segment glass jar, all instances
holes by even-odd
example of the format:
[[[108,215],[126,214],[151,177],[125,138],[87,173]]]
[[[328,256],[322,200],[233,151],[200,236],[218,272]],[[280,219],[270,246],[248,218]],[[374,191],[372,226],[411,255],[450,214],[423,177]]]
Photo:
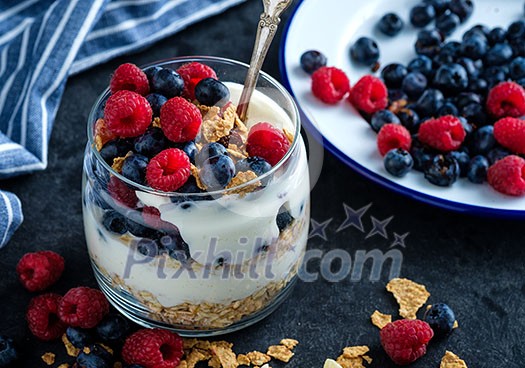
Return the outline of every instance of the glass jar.
[[[83,194],[83,214],[87,246],[97,281],[110,302],[124,315],[142,326],[168,328],[186,336],[202,336],[226,333],[248,326],[269,315],[290,292],[305,252],[309,221],[309,178],[305,146],[300,134],[299,114],[293,99],[277,81],[265,73],[261,73],[248,113],[247,128],[260,121],[265,121],[289,132],[290,148],[284,157],[265,174],[234,187],[217,191],[196,193],[162,192],[128,180],[103,159],[96,147],[95,125],[110,94],[107,90],[100,96],[90,114],[88,124],[88,139],[84,161]],[[153,65],[176,69],[186,63],[196,61],[210,66],[230,89],[232,103],[237,104],[248,66],[240,62],[214,57],[194,57],[166,60]]]

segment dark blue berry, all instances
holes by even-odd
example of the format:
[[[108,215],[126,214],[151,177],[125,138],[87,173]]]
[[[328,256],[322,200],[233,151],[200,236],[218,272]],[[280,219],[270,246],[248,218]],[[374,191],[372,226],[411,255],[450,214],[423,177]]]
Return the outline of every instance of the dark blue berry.
[[[473,27],[468,30],[462,35],[462,40],[464,41],[472,37],[480,37],[485,39],[487,41],[486,36],[483,30],[477,27]]]
[[[449,41],[444,43],[441,48],[438,54],[433,58],[434,64],[440,65],[442,64],[453,63],[460,56],[461,52],[460,48],[461,44],[456,41]]]
[[[467,119],[461,116],[458,117],[463,127],[466,134],[466,138],[469,138],[470,134],[472,133],[474,129],[473,125],[469,123]],[[467,149],[465,145],[463,148],[463,149]]]
[[[428,57],[424,55],[420,55],[414,59],[410,61],[407,67],[408,71],[413,72],[419,72],[426,76],[427,78],[431,78],[432,77],[434,72],[432,60]]]
[[[103,216],[102,221],[103,226],[109,231],[118,234],[123,234],[127,232],[126,219],[123,215],[116,211],[112,210],[107,210],[109,211],[104,212]]]
[[[507,63],[512,59],[513,55],[513,51],[511,46],[505,43],[497,43],[487,51],[484,58],[484,66],[494,66],[501,65]]]
[[[279,211],[277,216],[276,218],[276,222],[280,232],[281,232],[285,229],[293,222],[293,218],[288,210],[283,206]]]
[[[473,183],[480,184],[486,181],[488,168],[489,168],[489,161],[484,156],[480,155],[476,155],[471,159],[467,168],[467,177],[469,181]]]
[[[417,144],[418,141],[416,141],[411,148],[410,152],[414,162],[413,168],[418,171],[424,172],[427,168],[432,162],[434,157],[435,157],[436,153],[425,147],[420,144]]]
[[[142,238],[136,242],[136,248],[139,253],[149,258],[153,258],[157,256],[159,253],[159,246],[157,242],[155,240],[147,238]]]
[[[158,154],[168,146],[168,141],[164,135],[161,129],[157,127],[150,127],[144,134],[136,138],[134,145],[135,152],[139,154],[150,158]]]
[[[444,187],[452,185],[456,181],[460,174],[460,170],[458,162],[450,155],[445,155],[439,154],[434,157],[432,161],[427,167],[424,172],[425,178],[431,183],[435,185]]]
[[[480,154],[485,155],[496,145],[496,141],[494,135],[494,130],[492,125],[488,125],[480,128],[475,131],[472,135],[470,144],[470,148],[473,154]]]
[[[110,314],[103,319],[96,327],[96,331],[98,335],[102,341],[112,341],[121,340],[125,338],[130,328],[130,325],[126,318],[118,314]]]
[[[112,367],[111,362],[112,358],[110,353],[98,344],[89,346],[87,350],[82,350],[78,356],[76,362],[79,367],[86,368],[108,368]]]
[[[427,86],[427,80],[425,76],[421,73],[417,72],[409,72],[403,80],[402,85],[402,90],[412,99],[417,99],[423,93]]]
[[[153,230],[141,224],[142,223],[138,222],[143,220],[135,218],[133,220],[130,213],[130,217],[127,217],[126,223],[126,227],[129,232],[135,236],[140,237],[146,237],[150,236]],[[136,214],[140,216],[140,212],[136,212],[132,215]]]
[[[219,143],[213,142],[204,145],[201,149],[195,156],[195,161],[198,166],[201,166],[207,159],[223,155],[228,155],[225,147]]]
[[[398,177],[402,177],[406,175],[412,168],[414,163],[412,157],[409,152],[403,149],[393,149],[388,151],[384,158],[384,166],[387,172],[394,176]]]
[[[458,15],[462,22],[466,21],[472,14],[474,9],[474,5],[472,1],[470,0],[451,0],[449,5],[449,9],[453,12]]]
[[[153,76],[163,68],[159,66],[153,66],[145,69],[144,72],[146,75],[148,79],[150,85],[151,87]]]
[[[388,36],[395,36],[403,29],[404,24],[403,20],[395,13],[387,13],[381,17],[378,23],[378,29],[384,34]]]
[[[506,39],[506,32],[503,28],[499,27],[494,27],[489,33],[487,37],[488,43],[492,46],[498,43],[504,43]]]
[[[373,40],[367,37],[361,37],[351,46],[350,51],[350,56],[355,62],[369,66],[371,66],[377,62],[380,56],[380,52],[377,43]]]
[[[397,114],[398,117],[401,122],[402,125],[406,128],[412,133],[417,133],[421,121],[420,120],[419,116],[416,111],[413,110],[408,108],[402,108]]]
[[[160,115],[160,111],[163,105],[167,102],[167,98],[164,96],[160,94],[156,93],[151,93],[146,96],[146,98],[150,105],[152,109],[153,115],[155,117],[159,117]]]
[[[235,166],[237,172],[253,171],[257,176],[261,176],[267,172],[270,171],[272,166],[265,160],[261,157],[255,156],[251,156],[238,161]]]
[[[311,74],[321,67],[326,66],[327,64],[327,59],[325,55],[320,52],[316,50],[310,50],[303,53],[300,58],[300,64],[302,68],[306,73]]]
[[[467,175],[467,171],[470,160],[470,157],[467,152],[461,151],[453,151],[449,153],[451,157],[453,157],[458,163],[460,171],[460,177],[464,177]]]
[[[504,148],[500,147],[493,147],[486,155],[490,165],[492,165],[496,162],[505,157],[512,154],[511,153],[510,151]]]
[[[152,91],[156,93],[160,94],[168,98],[176,97],[181,95],[184,87],[184,82],[181,76],[175,71],[171,69],[167,68],[162,68],[154,72],[151,78],[150,86]]]
[[[439,31],[434,29],[432,30],[422,30],[418,32],[417,39],[415,46],[415,50],[418,55],[424,55],[429,57],[433,57],[439,53],[443,40],[443,38]]]
[[[517,80],[525,77],[525,57],[520,56],[513,59],[511,63],[509,65],[509,75],[513,80]]]
[[[422,3],[415,6],[411,9],[409,17],[410,21],[414,27],[422,28],[427,25],[435,18],[436,14],[435,10],[433,6],[429,4]]]
[[[162,250],[167,252],[170,257],[182,263],[185,263],[191,258],[188,244],[184,242],[182,238],[179,233],[170,233],[162,236],[159,240]]]
[[[436,335],[437,336],[443,336],[451,332],[453,328],[456,318],[454,313],[450,307],[446,304],[442,303],[438,303],[433,305],[425,312],[423,320],[428,323]]]
[[[18,353],[15,347],[13,340],[9,337],[0,335],[0,367],[7,367],[18,359]]]
[[[507,30],[507,34],[506,36],[509,43],[513,43],[514,41],[523,42],[525,39],[525,21],[521,20],[519,20],[510,24]]]
[[[170,197],[171,201],[174,203],[179,203],[191,201],[209,200],[213,198],[211,196],[200,194],[206,192],[197,186],[196,179],[192,176],[190,176],[184,185],[177,190],[178,193],[189,194],[189,195],[174,196]]]
[[[496,85],[505,80],[506,80],[506,75],[505,68],[501,66],[491,66],[484,69],[481,76],[486,80],[489,87],[491,88]]]
[[[437,17],[436,20],[435,25],[438,30],[445,35],[448,36],[450,35],[456,30],[460,23],[460,18],[456,14],[452,12],[448,10]]]
[[[198,101],[202,104],[208,106],[223,106],[229,102],[230,96],[230,92],[227,86],[220,81],[214,78],[205,78],[199,81],[195,87],[195,96]]]
[[[437,112],[437,116],[453,115],[456,116],[460,113],[459,112],[456,106],[451,102],[445,102]]]
[[[466,89],[469,81],[467,73],[464,67],[460,65],[455,63],[441,65],[436,72],[433,81],[434,85],[446,94],[456,94]]]
[[[144,184],[145,180],[145,172],[149,161],[147,157],[139,154],[135,154],[130,156],[129,156],[124,160],[121,173],[123,176],[136,183],[140,184]]]
[[[525,43],[521,40],[515,40],[517,41],[513,41],[509,42],[510,45],[513,51],[513,54],[515,57],[520,56],[525,57]]]
[[[377,132],[386,124],[401,124],[400,120],[392,111],[388,110],[380,110],[373,114],[372,116],[371,121],[371,126],[374,131]]]
[[[482,100],[481,96],[475,93],[471,92],[462,92],[455,97],[454,102],[455,100],[455,105],[460,109],[461,109],[467,105],[473,103],[481,104]]]
[[[461,57],[456,60],[458,64],[464,67],[469,77],[469,81],[474,78],[478,77],[479,73],[479,69],[477,67],[475,63],[472,59],[465,57]]]
[[[69,341],[75,348],[81,349],[93,343],[94,339],[93,335],[92,335],[91,331],[75,327],[68,327],[66,330],[66,336]]]
[[[450,1],[451,0],[423,0],[423,3],[429,4],[433,6],[435,11],[437,15],[440,15],[444,13],[448,8]]]
[[[417,101],[415,108],[419,115],[424,117],[428,117],[435,116],[444,103],[444,97],[440,90],[430,88],[424,91],[423,93]]]
[[[470,103],[460,109],[460,115],[465,118],[466,118],[469,123],[474,124],[479,126],[487,124],[487,116],[484,108],[481,104],[477,103]]]
[[[397,63],[392,63],[385,66],[381,72],[381,76],[383,80],[388,88],[400,88],[403,80],[407,76],[407,71],[406,67],[401,64]]]
[[[398,89],[388,89],[388,98],[390,102],[390,103],[401,100],[407,101],[408,99],[408,97],[402,90]]]
[[[474,79],[469,79],[469,85],[467,89],[469,91],[479,94],[486,94],[488,90],[488,84],[486,80],[482,78],[476,78]]]
[[[489,37],[488,36],[491,30],[489,27],[483,24],[477,24],[470,29],[475,30],[477,30],[481,32],[485,37]]]
[[[203,163],[202,168],[199,175],[201,180],[206,187],[211,190],[216,190],[223,189],[231,180],[235,174],[235,166],[231,158],[224,155],[212,157]]]
[[[481,58],[486,54],[488,47],[487,41],[485,37],[477,36],[472,36],[462,42],[460,48],[462,55],[463,55],[473,60],[477,60]]]
[[[99,152],[102,158],[107,163],[111,166],[113,163],[113,159],[117,157],[122,157],[126,155],[133,148],[133,144],[130,140],[126,139],[116,139],[106,143]]]

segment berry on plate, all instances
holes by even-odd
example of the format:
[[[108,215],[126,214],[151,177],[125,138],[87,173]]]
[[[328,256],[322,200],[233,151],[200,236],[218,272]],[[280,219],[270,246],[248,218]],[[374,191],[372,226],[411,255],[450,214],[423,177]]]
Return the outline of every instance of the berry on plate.
[[[431,147],[443,152],[447,152],[455,150],[459,148],[463,142],[466,136],[465,131],[461,122],[456,116],[448,115],[434,119],[430,119],[422,123],[419,128],[419,140]]]
[[[456,159],[451,156],[450,154],[446,155],[439,154],[434,156],[431,162],[429,162],[424,171],[424,177],[431,183],[438,186],[446,187],[452,185],[457,179],[460,175],[460,168],[458,163]]]
[[[432,338],[434,334],[428,323],[418,320],[397,320],[386,325],[380,332],[381,343],[387,354],[395,364],[402,365],[407,365],[415,361],[426,354],[426,349],[427,345]]]
[[[195,139],[200,129],[202,122],[202,115],[197,107],[182,97],[175,97],[168,100],[161,108],[160,116],[161,128],[167,138],[172,141],[177,143],[182,142],[186,142]]]
[[[112,94],[122,90],[126,90],[135,92],[141,95],[147,95],[149,92],[149,85],[147,75],[138,67],[131,63],[126,63],[119,66],[115,71],[110,82],[110,89]]]
[[[301,55],[300,60],[300,64],[302,68],[306,73],[311,74],[320,68],[327,65],[327,60],[326,56],[319,51],[315,50],[308,50]]]
[[[7,367],[18,359],[18,353],[13,341],[14,340],[4,335],[0,335],[0,367]]]
[[[161,152],[151,159],[146,169],[146,181],[152,188],[168,192],[175,191],[178,189],[187,181],[191,171],[189,158],[184,151],[176,148],[170,148]]]
[[[402,19],[395,13],[387,13],[381,17],[377,25],[378,29],[384,34],[388,36],[395,36],[403,29],[404,23]]]
[[[402,125],[390,123],[383,126],[379,132],[377,138],[377,144],[379,152],[383,157],[386,153],[393,149],[397,149],[399,148],[407,151],[410,150],[412,139],[410,134],[408,130],[404,127]]]
[[[174,368],[178,366],[183,354],[183,342],[181,337],[177,334],[166,330],[156,329],[142,329],[129,336],[126,340],[122,349],[122,357],[126,364],[138,364],[146,368]]]
[[[430,306],[430,308],[426,310],[423,319],[427,322],[434,332],[435,336],[443,336],[449,334],[453,330],[456,319],[455,315],[453,311],[447,304],[443,303],[437,303]]]
[[[312,75],[311,80],[312,84],[311,85],[312,93],[320,100],[328,104],[335,104],[344,98],[344,96],[350,91],[350,81],[344,72],[340,69],[333,67],[329,67],[323,66],[316,70]]]
[[[58,318],[59,310],[59,304],[62,298],[60,295],[50,293],[37,296],[32,299],[27,310],[26,315],[28,326],[33,335],[42,340],[47,341],[53,340],[58,338],[65,332],[67,325]]]
[[[109,304],[103,293],[99,290],[86,287],[78,287],[69,290],[60,301],[58,307],[58,313],[60,320],[70,326],[85,328],[93,328],[100,322],[109,311]]]
[[[214,70],[210,67],[204,64],[197,62],[191,62],[181,66],[177,69],[177,73],[181,76],[184,81],[184,85],[183,96],[192,100],[196,99],[194,93],[195,87],[202,79],[207,78],[211,78],[218,79],[216,74]]]
[[[525,159],[514,155],[510,155],[501,159],[492,165],[488,170],[487,178],[489,183],[496,191],[513,196],[521,196],[525,194]]]
[[[114,134],[120,137],[135,137],[144,133],[152,121],[152,110],[150,105],[146,98],[135,92],[125,90],[121,90],[110,96],[107,101],[104,111],[104,119],[109,130]]]
[[[509,117],[498,120],[494,125],[494,136],[497,142],[517,154],[525,154],[525,121],[516,118]]]
[[[413,161],[412,157],[409,152],[403,149],[393,149],[388,151],[384,158],[384,165],[386,170],[392,175],[398,177],[403,177],[412,169],[413,165]]]
[[[350,47],[350,56],[355,62],[369,66],[371,66],[377,62],[380,56],[380,52],[378,46],[376,42],[370,38],[366,37],[361,37]]]
[[[525,89],[515,82],[508,81],[510,82],[502,82],[491,89],[488,95],[486,104],[488,112],[493,116],[497,118],[506,117],[519,117],[525,115]]]
[[[383,82],[378,78],[371,75],[365,75],[355,84],[350,93],[349,100],[354,107],[359,110],[368,114],[372,114],[380,110],[385,109],[388,103],[388,94],[387,89]]]
[[[64,260],[62,256],[52,251],[38,251],[40,252],[27,253],[21,258],[16,267],[16,271],[21,282],[26,289],[33,292],[45,290],[56,282],[60,277],[64,270]]]
[[[247,151],[250,156],[260,156],[273,166],[279,162],[283,158],[290,147],[290,143],[282,131],[276,128],[268,122],[261,122],[256,124],[250,129],[247,141],[246,148]]]

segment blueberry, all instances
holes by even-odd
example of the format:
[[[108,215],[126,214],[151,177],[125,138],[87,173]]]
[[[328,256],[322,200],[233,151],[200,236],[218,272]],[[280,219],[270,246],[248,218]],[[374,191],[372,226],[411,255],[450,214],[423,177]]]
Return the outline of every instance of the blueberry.
[[[436,336],[443,336],[449,334],[453,330],[456,319],[455,315],[451,308],[446,304],[442,303],[438,303],[433,305],[425,312],[423,320],[428,323],[434,332]]]
[[[76,360],[76,364],[81,368],[108,368],[112,367],[111,363],[112,358],[110,353],[98,344],[95,344],[88,347],[90,348],[81,351]]]
[[[460,111],[460,115],[467,119],[468,122],[479,126],[485,125],[487,122],[487,116],[484,108],[481,104],[477,103],[470,103],[463,107]]]
[[[110,314],[103,319],[96,327],[96,331],[99,337],[104,341],[113,341],[120,340],[125,338],[130,328],[129,322],[122,316],[118,314]]]
[[[451,0],[449,5],[449,9],[454,13],[458,15],[461,21],[462,22],[466,21],[472,14],[474,9],[474,5],[472,1],[470,0]]]
[[[487,173],[489,166],[489,161],[484,156],[480,155],[476,155],[471,159],[467,168],[467,177],[469,181],[473,183],[480,184],[484,182],[487,177]]]
[[[465,56],[473,60],[477,60],[481,58],[486,54],[488,47],[487,41],[485,37],[476,36],[472,36],[461,43],[461,53]]]
[[[456,30],[460,23],[460,18],[455,14],[448,10],[443,13],[444,14],[439,15],[436,19],[435,25],[438,30],[445,35],[448,36],[450,35]]]
[[[381,76],[383,80],[388,88],[397,88],[401,87],[401,83],[407,74],[407,68],[401,64],[397,63],[387,64],[381,71]]]
[[[303,53],[300,58],[300,64],[302,68],[306,73],[311,74],[321,67],[326,66],[327,64],[327,59],[325,55],[320,52],[316,50],[310,50]]]
[[[189,158],[191,163],[195,163],[195,157],[197,153],[198,150],[196,145],[194,141],[188,141],[190,142],[186,142],[181,148],[186,154]]]
[[[461,44],[456,41],[450,41],[443,44],[438,54],[433,57],[433,62],[438,66],[442,64],[453,63],[459,57]]]
[[[482,100],[481,96],[478,94],[471,92],[463,92],[461,93],[455,97],[454,102],[455,100],[455,105],[460,109],[471,103],[474,103],[481,104]]]
[[[219,143],[213,142],[204,145],[201,149],[195,156],[195,161],[198,166],[201,166],[207,159],[223,155],[228,155],[225,147]]]
[[[18,353],[15,347],[14,343],[12,339],[6,336],[0,335],[0,367],[6,367],[8,366],[18,359]]]
[[[475,93],[481,94],[485,95],[488,90],[488,84],[486,80],[482,78],[478,78],[472,79],[469,78],[469,85],[467,89],[468,90]]]
[[[231,180],[235,173],[235,166],[231,158],[224,155],[212,157],[203,163],[202,168],[199,175],[202,182],[208,189],[215,190],[223,189]]]
[[[152,80],[154,75],[162,69],[162,67],[158,66],[153,66],[145,69],[144,72],[146,75],[148,79],[150,85],[152,84]]]
[[[261,157],[255,156],[251,156],[238,161],[235,166],[237,172],[253,171],[257,176],[261,176],[265,173],[271,170],[271,166],[266,160]]]
[[[417,99],[423,93],[427,86],[427,80],[425,76],[421,73],[417,72],[409,72],[403,80],[402,85],[402,90],[412,99]]]
[[[513,51],[513,54],[515,57],[520,56],[525,57],[525,43],[522,41],[513,41],[509,43]]]
[[[162,236],[159,240],[162,250],[167,252],[170,257],[182,263],[185,263],[191,258],[188,244],[184,242],[182,238],[179,233],[169,233]]]
[[[402,100],[407,101],[408,99],[408,97],[402,90],[398,89],[388,89],[388,98],[391,104],[393,102]]]
[[[464,41],[472,37],[480,37],[485,39],[486,41],[487,39],[487,38],[484,32],[480,29],[476,27],[473,27],[468,30],[462,35],[462,40]]]
[[[114,233],[119,234],[123,234],[127,232],[126,219],[123,215],[116,211],[112,210],[109,210],[103,213],[102,223],[107,230]]]
[[[424,117],[428,117],[435,116],[444,103],[444,97],[441,91],[434,89],[426,89],[417,101],[415,108],[419,115]]]
[[[428,57],[424,55],[420,55],[414,59],[410,61],[407,67],[408,71],[413,72],[419,72],[426,76],[427,78],[431,78],[432,77],[434,72],[432,60]]]
[[[437,15],[440,15],[444,13],[448,8],[450,1],[451,0],[423,0],[423,3],[429,4],[433,6],[435,11]]]
[[[456,60],[458,64],[464,67],[469,77],[469,81],[470,79],[478,77],[479,73],[479,69],[477,67],[475,63],[472,59],[465,57],[461,57]]]
[[[413,168],[418,171],[424,172],[427,168],[432,162],[434,157],[435,157],[436,153],[423,146],[420,144],[414,143],[411,148],[410,153],[413,159]],[[419,141],[414,141],[417,142]]]
[[[403,149],[393,149],[388,151],[384,158],[384,166],[387,172],[394,176],[398,177],[402,177],[406,175],[412,168],[414,163],[412,157],[409,152]]]
[[[441,48],[443,38],[439,31],[434,29],[432,30],[422,30],[418,32],[417,39],[415,46],[415,50],[418,55],[423,55],[427,56],[432,57],[438,54]]]
[[[429,4],[423,3],[415,6],[411,9],[409,17],[410,21],[414,27],[421,28],[425,27],[427,25],[435,18],[436,14],[434,7]]]
[[[400,120],[392,111],[384,109],[386,110],[380,110],[373,114],[371,120],[371,126],[374,131],[377,132],[386,124],[401,124]]]
[[[288,210],[282,206],[279,210],[278,214],[276,218],[276,222],[280,232],[281,232],[285,229],[293,222],[293,218]]]
[[[230,96],[230,92],[227,86],[220,81],[214,78],[205,78],[199,81],[195,87],[195,96],[198,101],[202,104],[208,106],[223,106],[229,102]]]
[[[503,43],[505,42],[507,33],[506,32],[503,28],[499,27],[494,27],[489,33],[487,37],[488,43],[492,46],[498,43]]]
[[[150,158],[158,154],[168,146],[168,141],[161,129],[157,127],[150,127],[144,134],[136,138],[134,144],[134,148],[136,153],[143,155]]]
[[[397,114],[398,117],[401,122],[402,125],[410,131],[410,132],[415,133],[418,131],[420,120],[419,116],[416,111],[413,110],[408,108],[402,108]]]
[[[525,88],[525,77],[523,78],[521,78],[516,81],[516,82],[524,88]]]
[[[453,151],[448,154],[456,160],[459,166],[460,172],[459,176],[461,177],[465,177],[467,175],[467,171],[470,160],[470,157],[467,152],[461,151]]]
[[[496,85],[505,80],[506,80],[506,74],[505,70],[506,69],[501,66],[491,66],[484,69],[481,76],[485,79],[489,87],[491,88]]]
[[[507,34],[506,36],[509,43],[511,43],[515,41],[522,42],[525,40],[525,21],[521,20],[519,20],[510,24],[507,30]]]
[[[473,125],[469,123],[467,119],[461,116],[458,117],[463,127],[466,134],[466,138],[468,138],[473,131],[474,129]],[[461,148],[468,151],[468,150],[466,146],[465,146]]]
[[[184,185],[177,190],[178,193],[189,194],[191,195],[178,196],[174,196],[170,197],[171,201],[174,203],[179,203],[191,201],[209,200],[213,198],[207,195],[197,195],[201,193],[205,193],[205,191],[201,189],[197,186],[196,179],[192,176],[190,176]]]
[[[129,156],[124,160],[121,173],[123,176],[136,183],[141,184],[145,184],[145,172],[149,161],[147,157],[139,154],[136,154]]]
[[[436,72],[433,81],[434,85],[446,94],[455,94],[464,90],[467,88],[469,82],[467,73],[464,67],[460,65],[455,63],[441,65]]]
[[[142,220],[134,221],[129,216],[126,220],[126,227],[129,232],[135,236],[140,237],[147,237],[151,235],[152,231],[153,230],[145,226],[138,222]],[[140,215],[141,214],[137,212],[137,214],[139,214]]]
[[[475,131],[472,135],[470,146],[471,151],[475,154],[486,154],[496,145],[496,141],[494,135],[494,131],[493,126],[489,125],[480,128]]]
[[[492,66],[505,64],[511,60],[513,56],[513,51],[511,46],[505,43],[498,43],[493,46],[489,49],[485,55],[484,60],[484,66]]]
[[[525,57],[520,56],[513,59],[511,63],[509,65],[509,75],[513,80],[517,80],[525,77]]]
[[[159,117],[160,115],[160,111],[163,105],[167,102],[167,98],[160,94],[156,93],[151,93],[146,96],[146,99],[149,103],[152,109],[154,118],[155,117]]]
[[[459,177],[460,171],[459,165],[456,159],[455,159],[450,155],[439,154],[434,157],[432,161],[427,167],[424,172],[425,178],[431,183],[435,185],[444,187],[452,185],[457,179]]]
[[[89,345],[93,343],[94,339],[91,331],[75,327],[68,327],[66,330],[66,336],[73,346],[80,349]]]
[[[395,36],[403,29],[404,24],[403,20],[395,13],[387,13],[381,17],[378,23],[378,29],[384,34],[388,36]]]
[[[511,155],[511,152],[504,148],[495,146],[497,147],[492,148],[486,155],[487,158],[490,164],[491,165],[503,158],[509,155]]]
[[[377,43],[373,40],[367,37],[361,37],[351,46],[350,51],[350,55],[353,60],[358,63],[365,65],[371,66],[377,62],[380,56],[380,52]]]
[[[157,256],[159,253],[159,246],[157,242],[155,240],[147,238],[143,238],[137,241],[136,244],[136,248],[139,253],[149,258],[153,258]]]
[[[116,139],[106,143],[100,150],[99,152],[102,158],[111,166],[113,163],[113,159],[117,157],[122,157],[126,155],[133,148],[133,144],[130,140],[126,139]]]
[[[480,32],[487,38],[491,30],[489,27],[483,24],[477,24],[470,29],[472,30],[476,30]]]
[[[459,112],[456,106],[451,102],[445,102],[437,112],[436,115],[439,116],[452,115],[456,116],[460,113]]]
[[[160,94],[168,98],[176,97],[181,95],[184,87],[184,82],[181,76],[175,71],[171,69],[167,68],[162,68],[154,72],[151,78],[150,86],[153,92]]]

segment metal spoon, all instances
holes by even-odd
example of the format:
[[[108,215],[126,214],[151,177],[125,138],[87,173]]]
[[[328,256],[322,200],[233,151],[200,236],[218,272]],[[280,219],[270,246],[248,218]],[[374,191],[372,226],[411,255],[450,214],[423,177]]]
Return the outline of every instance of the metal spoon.
[[[280,16],[293,0],[263,0],[264,10],[260,16],[255,43],[249,67],[242,92],[237,109],[237,113],[242,121],[246,121],[246,116],[250,100],[256,85],[260,70],[270,45],[274,37],[280,21]]]

